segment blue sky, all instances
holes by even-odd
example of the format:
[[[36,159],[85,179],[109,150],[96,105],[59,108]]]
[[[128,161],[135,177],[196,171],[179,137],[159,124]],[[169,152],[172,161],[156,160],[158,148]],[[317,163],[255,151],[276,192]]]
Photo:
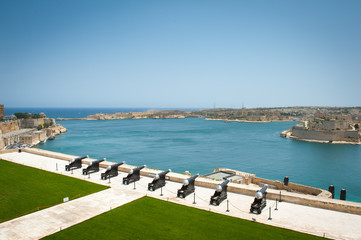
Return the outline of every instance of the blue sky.
[[[129,1],[29,0],[0,0],[0,103],[8,107],[159,107],[163,108],[192,107],[210,108],[215,107],[262,107],[295,106],[361,106],[361,1],[254,1],[171,1],[149,1],[133,0]]]

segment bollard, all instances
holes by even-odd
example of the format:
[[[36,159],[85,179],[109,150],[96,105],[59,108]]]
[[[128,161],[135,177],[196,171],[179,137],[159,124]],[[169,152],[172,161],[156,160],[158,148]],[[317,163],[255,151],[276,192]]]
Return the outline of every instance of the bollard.
[[[340,200],[346,200],[346,190],[344,189],[343,188],[340,192]]]
[[[136,188],[136,182],[134,180],[134,185],[133,190],[137,189]]]
[[[161,188],[161,192],[160,196],[163,196],[162,191],[162,186]]]
[[[73,169],[71,169],[71,174],[73,174]]]
[[[273,209],[277,211],[278,209],[278,200],[276,198],[276,207],[277,208]]]
[[[194,193],[194,197],[193,201],[194,199],[193,204],[196,204],[195,199],[195,191]]]
[[[269,207],[269,216],[268,220],[272,220],[271,213],[271,207]]]
[[[108,183],[110,184],[111,183],[110,180],[110,176],[108,179]]]
[[[287,177],[284,177],[284,185],[287,186],[288,186],[289,181],[289,177],[285,176]]]
[[[58,171],[58,163],[56,163],[56,171]]]
[[[227,208],[226,212],[229,212],[229,200],[227,198]]]
[[[330,185],[328,189],[328,190],[332,195],[332,199],[334,199],[334,189],[335,191],[334,185]]]
[[[88,175],[88,179],[90,179],[90,172]]]

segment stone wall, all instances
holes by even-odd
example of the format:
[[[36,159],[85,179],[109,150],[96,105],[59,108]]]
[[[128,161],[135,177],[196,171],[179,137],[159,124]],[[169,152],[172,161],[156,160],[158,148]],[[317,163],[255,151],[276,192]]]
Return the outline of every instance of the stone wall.
[[[0,123],[0,130],[1,130],[3,134],[10,132],[15,131],[20,129],[19,126],[18,120],[13,120],[15,121],[11,121]]]
[[[359,139],[359,135],[358,131],[354,130],[342,130],[328,131],[310,130],[306,130],[302,128],[295,126],[292,130],[292,134],[291,136],[296,138],[310,140],[331,141],[350,141],[354,140],[358,141]]]

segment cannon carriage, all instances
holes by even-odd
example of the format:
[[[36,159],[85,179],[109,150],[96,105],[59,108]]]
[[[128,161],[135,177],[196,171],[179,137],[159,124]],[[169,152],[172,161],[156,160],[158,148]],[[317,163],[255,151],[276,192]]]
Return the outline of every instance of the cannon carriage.
[[[65,165],[65,171],[69,171],[83,167],[82,166],[82,160],[86,158],[90,158],[89,157],[88,155],[85,156],[76,158],[71,161],[70,162],[68,165]]]
[[[91,162],[90,165],[83,169],[83,175],[87,175],[91,173],[98,172],[99,170],[99,166],[100,162],[102,162],[106,160],[105,158],[103,159],[96,160]]]
[[[266,206],[266,197],[267,193],[266,191],[268,187],[268,184],[265,184],[261,190],[257,191],[255,198],[252,204],[251,203],[250,213],[254,213],[255,212],[259,215]]]
[[[108,166],[105,172],[103,173],[101,173],[101,179],[104,180],[105,180],[112,177],[118,176],[118,167],[126,162],[124,162],[123,160],[123,162],[115,164]]]
[[[177,192],[177,197],[184,198],[195,191],[195,179],[200,175],[198,174],[195,175],[185,180],[181,188]]]
[[[166,174],[172,171],[171,170],[170,168],[169,170],[161,172],[161,173],[155,175],[155,176],[152,182],[148,184],[148,190],[153,191],[164,186],[165,186],[166,182]]]
[[[140,180],[140,172],[144,167],[145,169],[146,165],[141,166],[136,168],[131,169],[128,174],[126,178],[125,176],[123,179],[123,184],[128,185],[131,183],[135,182],[139,180]]]
[[[215,192],[213,196],[211,196],[210,203],[212,205],[216,205],[218,206],[223,200],[227,199],[227,189],[229,181],[228,179],[222,183],[218,185],[217,186]]]

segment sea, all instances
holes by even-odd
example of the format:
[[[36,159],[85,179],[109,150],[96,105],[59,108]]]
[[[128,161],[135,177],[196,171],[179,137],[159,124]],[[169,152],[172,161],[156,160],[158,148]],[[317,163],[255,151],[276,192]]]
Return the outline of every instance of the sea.
[[[291,182],[321,188],[327,190],[329,185],[335,185],[335,198],[339,198],[340,189],[345,189],[347,201],[361,202],[361,145],[344,145],[313,143],[279,137],[281,132],[290,128],[295,122],[247,123],[236,122],[228,123],[221,121],[209,121],[202,118],[190,118],[188,119],[149,119],[92,121],[78,120],[60,121],[56,122],[67,128],[68,132],[58,136],[54,141],[48,141],[37,148],[79,156],[88,155],[95,159],[105,158],[109,161],[116,162],[124,161],[131,165],[141,165],[145,164],[149,167],[162,170],[171,169],[175,172],[185,172],[205,174],[212,172],[216,168],[223,167],[255,174],[259,177],[283,182],[284,177],[288,176]],[[163,110],[165,109],[135,108],[5,108],[6,116],[17,112],[44,113],[49,117],[78,118],[97,113],[133,112],[151,110]],[[177,110],[198,110],[189,108]]]

